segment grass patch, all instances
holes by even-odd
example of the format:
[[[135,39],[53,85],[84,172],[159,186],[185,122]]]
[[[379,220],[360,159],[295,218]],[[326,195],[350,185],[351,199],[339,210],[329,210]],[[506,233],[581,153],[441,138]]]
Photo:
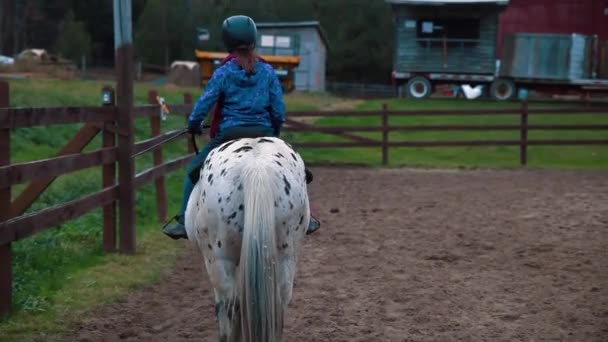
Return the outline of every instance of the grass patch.
[[[390,166],[448,167],[453,168],[511,168],[519,166],[519,147],[499,146],[484,147],[391,148],[389,152]],[[608,169],[608,146],[532,146],[528,148],[528,166],[536,168],[599,169]],[[405,99],[393,99],[385,101],[367,101],[356,108],[363,110],[381,110],[383,102],[387,102],[390,109],[489,109],[518,108],[520,104],[489,101],[475,101],[439,99],[413,100]],[[390,132],[389,141],[496,140],[519,140],[519,131],[410,131]],[[381,165],[381,148],[351,148],[345,149],[323,148],[313,149],[305,148],[300,150],[306,161],[314,163],[350,163],[377,166]],[[495,124],[519,124],[519,116],[490,115],[486,116],[433,116],[389,117],[389,125],[422,125],[468,124],[472,125]],[[529,124],[608,124],[608,115],[590,114],[556,115],[529,115]],[[606,139],[606,131],[541,131],[535,130],[529,132],[529,139]],[[328,117],[317,120],[316,124],[324,126],[352,125],[363,126],[381,126],[381,117]],[[287,140],[306,142],[332,141],[349,141],[329,134],[305,132],[288,134]],[[572,106],[572,104],[556,103],[532,103],[530,107],[541,107]],[[374,132],[358,133],[358,135],[380,140],[382,134]]]
[[[81,217],[12,244],[13,256],[13,315],[0,323],[0,336],[9,340],[24,341],[65,331],[70,323],[79,320],[85,311],[99,304],[113,300],[133,287],[153,280],[173,262],[182,245],[169,240],[160,233],[160,225],[157,220],[154,188],[151,183],[136,192],[136,213],[138,248],[136,256],[106,255],[102,252],[101,208]],[[112,82],[39,80],[10,80],[11,107],[99,106],[102,86]],[[72,124],[15,129],[11,135],[11,159],[13,163],[37,160],[55,156],[60,147],[66,143],[82,125]],[[33,212],[78,198],[101,189],[101,169],[97,167],[60,176],[41,196],[27,212]],[[146,104],[148,90],[154,88],[170,103],[182,103],[184,91],[190,91],[196,98],[202,91],[197,88],[154,87],[144,84],[135,84],[135,104]],[[185,170],[178,170],[165,177],[170,216],[178,209]],[[317,109],[318,95],[297,94],[284,97],[289,110]],[[184,155],[186,151],[186,140],[178,140],[163,146],[163,158],[167,160]],[[161,123],[162,132],[185,127],[185,114],[177,113]],[[150,130],[149,119],[137,119],[135,123],[136,141],[148,138]],[[152,154],[148,153],[136,158],[136,173],[152,166]],[[99,135],[87,146],[86,151],[101,148],[101,139]],[[26,185],[13,186],[13,197],[17,196]],[[205,141],[198,141],[201,148]]]

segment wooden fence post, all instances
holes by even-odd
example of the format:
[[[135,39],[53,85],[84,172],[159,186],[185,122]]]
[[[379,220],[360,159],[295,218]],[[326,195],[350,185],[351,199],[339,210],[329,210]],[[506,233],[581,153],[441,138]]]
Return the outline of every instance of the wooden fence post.
[[[113,201],[103,207],[103,250],[108,253],[116,251],[116,201]],[[115,185],[116,181],[116,162],[102,165],[102,186],[104,189]],[[114,147],[116,143],[116,138],[114,130],[115,124],[114,120],[109,122],[104,122],[104,125],[102,135],[102,148]],[[102,90],[105,93],[111,94],[110,102],[103,104],[109,106],[115,106],[116,105],[114,93],[115,93],[113,88],[109,86],[104,86]]]
[[[389,165],[388,148],[389,133],[388,126],[388,106],[385,102],[382,106],[382,165],[385,166]]]
[[[10,312],[12,301],[12,265],[11,244],[0,245],[0,317],[7,316]],[[10,129],[0,129],[0,166],[10,165]],[[11,191],[11,186],[4,188],[0,188],[0,222],[10,219]],[[8,82],[0,81],[0,107],[9,107],[9,86]]]
[[[115,58],[117,87],[118,129],[119,195],[120,208],[119,213],[119,227],[120,231],[119,252],[126,254],[134,254],[136,247],[135,222],[135,191],[134,176],[135,172],[133,155],[134,147],[133,82],[134,75],[131,12],[131,0],[113,0],[114,18],[115,48],[116,53]]]
[[[132,254],[135,253],[135,210],[134,161],[132,157],[134,149],[134,131],[132,107],[133,94],[132,83],[132,45],[120,47],[117,52],[117,81],[118,135],[119,186],[119,194],[120,208],[119,212],[120,244],[120,253]]]
[[[528,134],[528,104],[527,100],[523,100],[521,108],[520,129],[520,166],[527,166],[527,156]]]
[[[164,175],[155,179],[155,184],[156,199],[157,209],[157,213],[159,222],[162,222],[166,220],[167,212],[167,199],[165,187],[165,182]],[[155,137],[161,135],[161,121],[160,114],[150,116],[151,137]],[[163,163],[162,148],[161,146],[153,151],[153,162],[154,166],[158,166]],[[157,99],[158,94],[156,90],[149,90],[148,95],[148,104],[157,104]]]
[[[193,101],[192,100],[192,94],[188,92],[185,92],[183,96],[184,100],[184,104],[189,105],[191,105]],[[190,139],[187,139],[187,150],[189,154],[195,153],[194,148]],[[191,113],[186,112],[186,123],[190,114]]]

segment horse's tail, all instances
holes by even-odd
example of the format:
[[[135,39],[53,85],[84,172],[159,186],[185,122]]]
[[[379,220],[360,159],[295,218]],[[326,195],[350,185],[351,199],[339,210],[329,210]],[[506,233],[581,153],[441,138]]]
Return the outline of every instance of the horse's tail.
[[[283,319],[280,290],[275,229],[275,187],[271,181],[273,173],[271,169],[264,166],[262,161],[246,167],[243,174],[244,208],[244,225],[240,263],[239,280],[239,289],[243,342],[249,342],[254,341],[279,342],[281,338]]]

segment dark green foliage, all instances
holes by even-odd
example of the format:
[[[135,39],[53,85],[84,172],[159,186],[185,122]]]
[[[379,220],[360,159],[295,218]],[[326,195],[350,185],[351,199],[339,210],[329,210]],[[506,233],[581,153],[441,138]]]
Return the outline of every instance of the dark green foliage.
[[[382,0],[260,0],[256,1],[244,0],[133,0],[133,33],[138,58],[147,63],[167,65],[174,60],[194,60],[195,27],[202,27],[210,29],[211,41],[207,44],[210,50],[224,50],[221,40],[221,23],[229,15],[245,14],[257,21],[289,21],[318,20],[326,31],[330,45],[327,66],[328,79],[345,81],[388,82],[392,68],[393,38],[393,16],[389,5]],[[44,48],[56,53],[57,41],[72,42],[62,25],[70,21],[66,18],[70,12],[74,13],[73,23],[84,23],[74,26],[73,32],[88,32],[91,39],[91,65],[113,65],[114,52],[112,0],[16,0],[0,2],[0,53],[12,55],[27,47]]]

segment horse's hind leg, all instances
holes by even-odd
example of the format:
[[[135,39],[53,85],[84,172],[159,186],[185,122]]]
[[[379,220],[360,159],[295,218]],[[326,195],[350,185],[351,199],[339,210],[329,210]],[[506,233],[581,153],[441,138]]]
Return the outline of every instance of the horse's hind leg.
[[[215,296],[216,302],[215,311],[219,326],[219,337],[221,342],[239,342],[241,337],[240,322],[240,305],[238,295],[236,292],[235,280],[235,273],[236,267],[235,263],[229,260],[216,260],[212,266],[214,269],[212,281],[214,282]]]

